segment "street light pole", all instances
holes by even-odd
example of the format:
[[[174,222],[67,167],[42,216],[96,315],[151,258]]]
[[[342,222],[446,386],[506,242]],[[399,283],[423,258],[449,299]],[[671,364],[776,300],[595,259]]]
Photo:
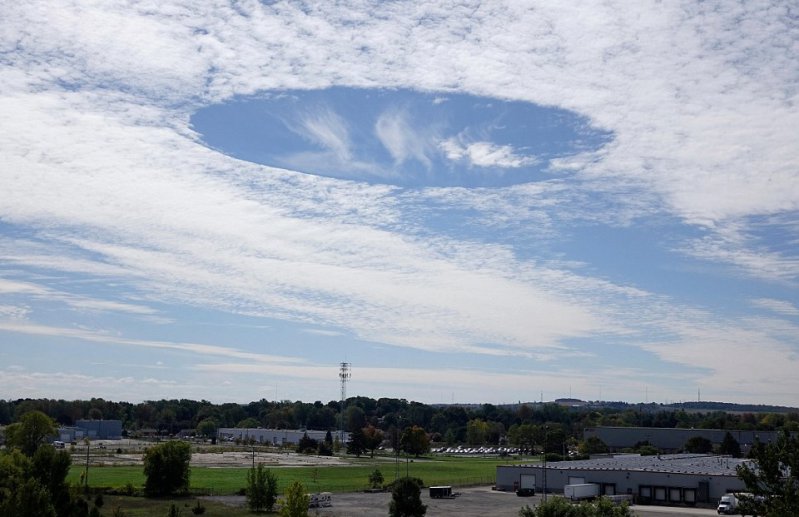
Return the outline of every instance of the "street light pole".
[[[543,462],[543,502],[547,502],[547,457],[546,459],[547,452],[548,426],[544,425],[544,439]]]

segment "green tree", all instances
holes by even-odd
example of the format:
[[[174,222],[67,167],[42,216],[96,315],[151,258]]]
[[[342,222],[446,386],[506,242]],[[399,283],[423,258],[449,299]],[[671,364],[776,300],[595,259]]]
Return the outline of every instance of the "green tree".
[[[196,431],[198,436],[205,438],[212,438],[216,436],[218,426],[216,421],[211,418],[206,418],[200,422],[197,426]]]
[[[724,437],[720,445],[719,452],[721,454],[726,454],[731,456],[734,458],[740,458],[742,454],[741,451],[740,444],[735,439],[730,432],[726,432]]]
[[[384,435],[381,430],[371,425],[369,425],[362,429],[364,440],[364,446],[366,450],[370,451],[370,456],[374,458],[374,452],[382,443],[384,439]]]
[[[369,482],[370,488],[375,489],[380,488],[384,481],[384,477],[379,469],[375,469],[369,476]]]
[[[529,422],[524,424],[518,425],[514,424],[508,431],[508,437],[511,444],[525,450],[532,452],[539,431],[537,427]]]
[[[259,421],[251,417],[242,420],[237,423],[235,427],[240,428],[258,428],[261,424]]]
[[[358,428],[351,432],[346,445],[346,450],[347,454],[353,454],[358,457],[367,450],[366,443],[366,438],[363,429]]]
[[[347,429],[351,432],[353,432],[364,427],[366,424],[366,420],[365,413],[362,408],[355,406],[351,406],[347,408],[345,413],[346,417]]]
[[[479,445],[483,445],[486,441],[488,430],[488,425],[485,421],[478,419],[472,419],[467,423],[466,430],[466,439],[468,444],[474,446]]]
[[[579,452],[584,455],[597,454],[607,453],[609,449],[607,445],[599,438],[594,436],[591,436],[580,443],[578,447]]]
[[[317,452],[318,448],[318,441],[308,436],[307,432],[299,439],[297,447],[297,452],[305,454],[313,454]]]
[[[430,443],[429,438],[423,428],[417,426],[413,426],[405,429],[400,440],[400,449],[409,454],[413,454],[417,457],[421,454],[428,452],[430,448]]]
[[[38,448],[31,460],[31,476],[38,481],[40,485],[46,489],[53,505],[59,515],[66,515],[71,507],[72,502],[68,484],[66,480],[71,464],[71,458],[69,453],[63,450],[57,450],[49,445]]]
[[[298,481],[294,481],[286,490],[282,506],[280,512],[280,517],[307,517],[310,499],[302,483]]]
[[[29,475],[32,461],[17,449],[7,451],[0,451],[0,516],[36,516],[35,508],[38,506],[42,511],[43,515],[55,515],[55,510],[50,500],[49,495],[44,487]]]
[[[688,439],[684,445],[684,449],[686,452],[700,454],[707,454],[713,451],[713,447],[712,443],[709,439],[699,436],[695,436]]]
[[[19,448],[24,455],[28,456],[32,456],[48,436],[54,436],[56,432],[55,422],[43,412],[37,410],[33,410],[22,415],[18,422],[10,425],[5,429],[7,446]]]
[[[247,485],[246,496],[249,509],[253,512],[272,512],[277,499],[277,477],[268,469],[264,468],[263,464],[258,464],[258,466],[249,470],[247,477]]]
[[[149,496],[162,496],[187,492],[189,487],[191,448],[188,443],[180,441],[170,441],[148,448],[144,454],[144,473],[146,477],[144,491]]]
[[[756,442],[749,455],[754,461],[754,465],[742,464],[737,467],[737,474],[745,484],[747,489],[754,497],[744,499],[740,508],[743,514],[778,516],[792,516],[799,515],[799,438],[783,431],[774,442],[766,444]]]
[[[389,508],[389,513],[390,517],[421,517],[425,515],[427,508],[421,501],[421,490],[419,482],[412,478],[405,477],[399,479],[393,484],[392,493],[392,497]]]

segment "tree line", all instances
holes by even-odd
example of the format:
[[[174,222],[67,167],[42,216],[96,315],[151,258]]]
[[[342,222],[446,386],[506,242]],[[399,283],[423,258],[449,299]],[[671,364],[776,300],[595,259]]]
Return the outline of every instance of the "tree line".
[[[174,435],[183,430],[192,430],[210,436],[220,427],[332,430],[342,429],[352,432],[373,428],[382,432],[387,438],[400,435],[405,429],[416,426],[424,429],[434,443],[481,445],[508,444],[521,447],[531,443],[542,444],[543,426],[547,427],[551,452],[563,451],[563,443],[570,439],[581,439],[584,428],[599,426],[631,426],[677,428],[799,431],[799,413],[739,413],[687,411],[654,405],[624,405],[569,407],[553,403],[501,405],[431,405],[394,398],[349,397],[343,406],[340,401],[316,402],[258,400],[245,404],[230,403],[216,404],[203,400],[174,399],[136,403],[108,401],[100,398],[72,401],[49,399],[0,400],[0,425],[8,425],[32,410],[42,411],[60,425],[69,426],[81,419],[113,419],[122,421],[125,434],[132,435],[149,429],[163,435]]]

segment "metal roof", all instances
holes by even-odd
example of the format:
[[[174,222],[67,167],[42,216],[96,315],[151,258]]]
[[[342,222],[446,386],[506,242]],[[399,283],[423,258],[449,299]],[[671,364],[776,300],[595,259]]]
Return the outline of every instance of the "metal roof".
[[[575,461],[566,461],[547,463],[547,469],[562,470],[652,472],[722,476],[732,476],[737,477],[736,466],[743,464],[751,464],[751,460],[745,459],[738,459],[725,456],[719,456],[688,454],[672,454],[656,456],[645,456],[630,454],[625,454]]]

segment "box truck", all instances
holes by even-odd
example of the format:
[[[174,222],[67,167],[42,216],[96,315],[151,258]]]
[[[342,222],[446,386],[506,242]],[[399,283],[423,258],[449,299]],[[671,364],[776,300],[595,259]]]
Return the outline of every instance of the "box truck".
[[[572,501],[595,498],[599,496],[599,485],[595,483],[586,483],[582,484],[572,484],[564,486],[564,497],[571,499]]]

